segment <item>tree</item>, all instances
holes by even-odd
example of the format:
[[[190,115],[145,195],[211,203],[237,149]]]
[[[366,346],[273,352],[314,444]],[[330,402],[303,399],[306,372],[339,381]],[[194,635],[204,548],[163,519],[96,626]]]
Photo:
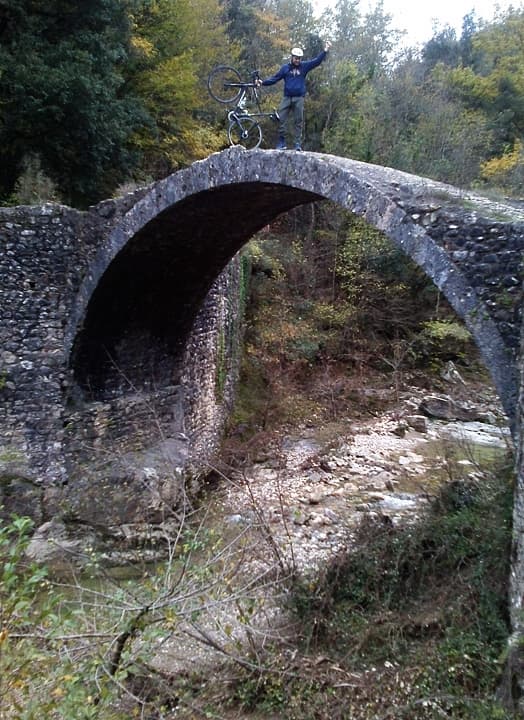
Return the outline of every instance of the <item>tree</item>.
[[[331,23],[336,29],[327,90],[323,97],[326,111],[323,138],[328,151],[368,161],[381,162],[374,156],[373,137],[376,132],[381,133],[385,125],[383,117],[376,112],[376,106],[390,75],[393,62],[393,50],[400,33],[391,28],[391,16],[384,12],[383,2],[379,2],[362,17],[359,11],[358,3],[353,0],[339,0],[331,16]],[[320,113],[321,102],[316,115]]]
[[[139,149],[143,157],[141,172],[145,177],[162,177],[178,168],[219,149],[223,141],[213,129],[214,112],[204,83],[211,68],[219,62],[235,62],[236,48],[229,45],[222,17],[222,10],[217,0],[154,0],[146,2],[141,0],[136,5],[132,14],[133,30],[131,61],[126,70],[129,85],[142,100],[152,120],[151,124],[143,126],[133,137],[134,146]]]
[[[0,163],[3,169],[0,178],[0,195],[5,197],[11,194],[26,155],[39,156],[43,171],[56,183],[62,196],[71,203],[86,204],[108,195],[136,164],[137,158],[127,142],[132,132],[148,120],[139,100],[127,94],[121,71],[128,54],[130,30],[124,4],[118,0],[90,0],[80,3],[69,0],[57,0],[51,3],[40,0],[1,0],[0,5]]]
[[[433,34],[432,38],[422,47],[422,57],[428,74],[439,62],[451,67],[456,67],[460,64],[461,58],[461,44],[457,38],[455,30],[451,26],[447,25]]]
[[[241,47],[240,56],[244,71],[259,69],[262,75],[272,74],[276,68],[289,58],[290,49],[295,46],[301,46],[308,57],[313,54],[318,41],[319,23],[313,16],[313,7],[310,0],[249,0],[242,2],[235,0],[226,0],[225,6],[229,37]]]
[[[484,26],[471,40],[473,49],[476,54],[474,66],[457,68],[449,74],[448,82],[457,97],[467,106],[473,109],[482,111],[487,117],[494,132],[495,145],[491,150],[496,153],[500,153],[524,135],[524,51],[522,47],[522,38],[524,31],[524,11],[510,11],[504,16],[500,17],[492,24]]]

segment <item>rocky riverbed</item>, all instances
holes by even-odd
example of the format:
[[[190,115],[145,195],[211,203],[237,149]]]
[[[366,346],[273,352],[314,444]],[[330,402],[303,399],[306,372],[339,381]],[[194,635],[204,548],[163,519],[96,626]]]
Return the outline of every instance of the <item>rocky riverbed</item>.
[[[386,523],[406,522],[416,517],[441,483],[455,472],[453,460],[474,473],[479,447],[490,453],[511,448],[510,434],[501,409],[493,392],[487,388],[475,393],[476,404],[441,394],[426,394],[415,387],[406,389],[394,407],[365,421],[343,417],[331,422],[306,422],[286,431],[275,433],[242,463],[220,466],[211,476],[215,478],[203,502],[207,516],[206,523],[231,538],[240,533],[261,533],[266,540],[259,545],[277,553],[279,563],[300,572],[313,569],[347,545],[363,514],[379,515]],[[106,528],[102,536],[96,527],[68,523],[65,519],[55,518],[38,528],[28,549],[28,556],[57,570],[91,562],[93,553],[106,565],[160,560],[166,540],[178,533],[180,514],[174,513],[160,526],[141,523]]]
[[[487,395],[478,404],[455,402],[443,395],[425,395],[415,388],[406,393],[395,410],[366,422],[340,421],[319,427],[304,425],[292,434],[283,437],[278,445],[264,450],[257,461],[224,477],[218,508],[226,524],[240,526],[263,522],[279,546],[287,562],[294,564],[299,571],[317,567],[346,545],[364,512],[379,516],[387,523],[409,522],[435,493],[441,482],[451,479],[458,463],[468,475],[474,475],[479,455],[502,452],[511,447],[510,434],[495,398]]]
[[[273,443],[259,449],[253,460],[239,469],[218,472],[219,481],[211,487],[205,524],[221,536],[232,551],[227,563],[236,568],[228,597],[205,599],[198,621],[163,643],[154,663],[164,671],[182,671],[190,653],[192,661],[204,666],[217,662],[216,648],[236,656],[242,644],[259,644],[293,637],[294,631],[282,609],[286,586],[277,581],[288,573],[312,578],[338,551],[351,549],[356,528],[363,517],[376,516],[387,525],[412,522],[435,495],[441,483],[464,477],[478,480],[480,456],[507,452],[511,446],[509,431],[493,394],[482,395],[477,403],[455,403],[445,396],[428,396],[412,388],[394,410],[367,421],[341,420],[321,427],[306,423]],[[186,632],[201,640],[188,648]],[[438,415],[447,414],[445,419],[430,416],[429,407]],[[470,420],[456,420],[465,413]],[[243,612],[247,602],[249,617]]]
[[[257,450],[240,464],[218,466],[199,510],[193,550],[180,568],[177,546],[187,541],[178,536],[175,516],[163,527],[132,526],[118,529],[134,549],[120,556],[122,560],[139,560],[130,592],[135,604],[135,583],[158,586],[155,604],[166,609],[154,647],[148,649],[147,664],[169,677],[195,669],[212,672],[225,656],[240,659],[254,655],[269,642],[287,640],[290,644],[297,630],[286,611],[288,576],[312,577],[339,551],[353,549],[356,529],[363,517],[376,516],[387,526],[414,521],[443,482],[462,476],[477,478],[479,454],[505,453],[511,446],[508,428],[492,390],[475,391],[475,404],[443,395],[428,394],[414,387],[408,388],[388,410],[366,419],[342,416],[331,422],[303,422],[256,445]],[[37,531],[28,551],[35,559],[69,562],[72,557],[90,559],[94,528],[88,534],[73,539],[62,521]],[[150,541],[155,537],[172,552],[170,561],[163,558],[160,565],[143,566],[146,558],[159,559]],[[97,560],[118,561],[119,554],[108,549],[97,553]],[[142,640],[136,642],[137,653],[143,653]],[[125,583],[119,585],[118,593],[128,592]]]

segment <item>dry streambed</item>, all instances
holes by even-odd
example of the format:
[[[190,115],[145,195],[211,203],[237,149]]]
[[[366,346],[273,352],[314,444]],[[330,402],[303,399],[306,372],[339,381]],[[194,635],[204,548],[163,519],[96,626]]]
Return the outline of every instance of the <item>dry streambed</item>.
[[[351,541],[352,532],[364,512],[379,515],[387,523],[405,522],[414,518],[444,480],[452,478],[458,464],[466,474],[475,474],[479,456],[505,451],[510,443],[508,428],[502,424],[474,421],[445,421],[395,412],[367,423],[355,425],[350,422],[333,424],[331,438],[328,427],[316,428],[303,427],[299,432],[284,438],[271,459],[253,464],[225,480],[218,506],[224,521],[230,525],[246,525],[263,522],[289,562],[293,562],[299,571],[314,569]],[[491,410],[483,410],[487,419],[496,421],[497,415]]]
[[[199,635],[204,642],[189,647],[182,633],[164,643],[156,661],[165,670],[172,672],[187,665],[187,657],[205,664],[217,662],[217,647],[238,658],[246,641],[252,648],[277,639],[292,638],[294,631],[280,608],[285,586],[277,580],[289,571],[308,576],[313,575],[340,550],[352,547],[355,530],[363,516],[372,514],[388,525],[413,521],[429,501],[443,481],[478,474],[478,455],[504,453],[510,445],[509,434],[494,400],[471,415],[483,418],[484,422],[431,419],[412,412],[421,399],[410,397],[404,407],[367,423],[339,422],[331,426],[303,427],[282,438],[278,446],[265,448],[258,461],[224,475],[210,496],[206,524],[231,544],[231,548],[243,547],[231,553],[230,561],[235,567],[232,595],[210,605],[188,632]]]

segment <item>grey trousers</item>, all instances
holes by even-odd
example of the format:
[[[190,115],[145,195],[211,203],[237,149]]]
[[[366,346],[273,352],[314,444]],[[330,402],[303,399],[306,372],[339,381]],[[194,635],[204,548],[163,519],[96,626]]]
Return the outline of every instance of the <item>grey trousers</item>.
[[[280,118],[279,129],[279,136],[285,139],[289,114],[292,112],[294,124],[294,139],[295,143],[300,145],[302,141],[303,120],[304,110],[304,97],[290,97],[284,96],[278,109]]]

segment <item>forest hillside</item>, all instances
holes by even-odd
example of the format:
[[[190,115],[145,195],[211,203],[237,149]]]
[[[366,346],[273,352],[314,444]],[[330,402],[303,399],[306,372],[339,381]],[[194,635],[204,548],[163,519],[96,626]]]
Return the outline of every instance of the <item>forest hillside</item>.
[[[524,25],[524,11],[511,10],[486,23],[472,15],[465,16],[460,37],[451,27],[440,27],[421,49],[405,48],[380,2],[366,10],[357,0],[341,0],[317,19],[308,0],[94,0],[88,2],[24,0],[0,3],[0,199],[4,204],[53,199],[81,207],[164,176],[226,145],[224,108],[213,102],[206,89],[206,79],[211,68],[220,62],[238,67],[243,74],[257,68],[263,78],[273,74],[287,57],[292,46],[301,45],[309,58],[322,50],[324,38],[333,41],[328,61],[309,76],[309,92],[306,107],[306,148],[393,167],[458,185],[492,189],[518,197],[522,185],[524,118],[524,50],[520,39]],[[268,109],[276,106],[280,87],[264,88]]]

